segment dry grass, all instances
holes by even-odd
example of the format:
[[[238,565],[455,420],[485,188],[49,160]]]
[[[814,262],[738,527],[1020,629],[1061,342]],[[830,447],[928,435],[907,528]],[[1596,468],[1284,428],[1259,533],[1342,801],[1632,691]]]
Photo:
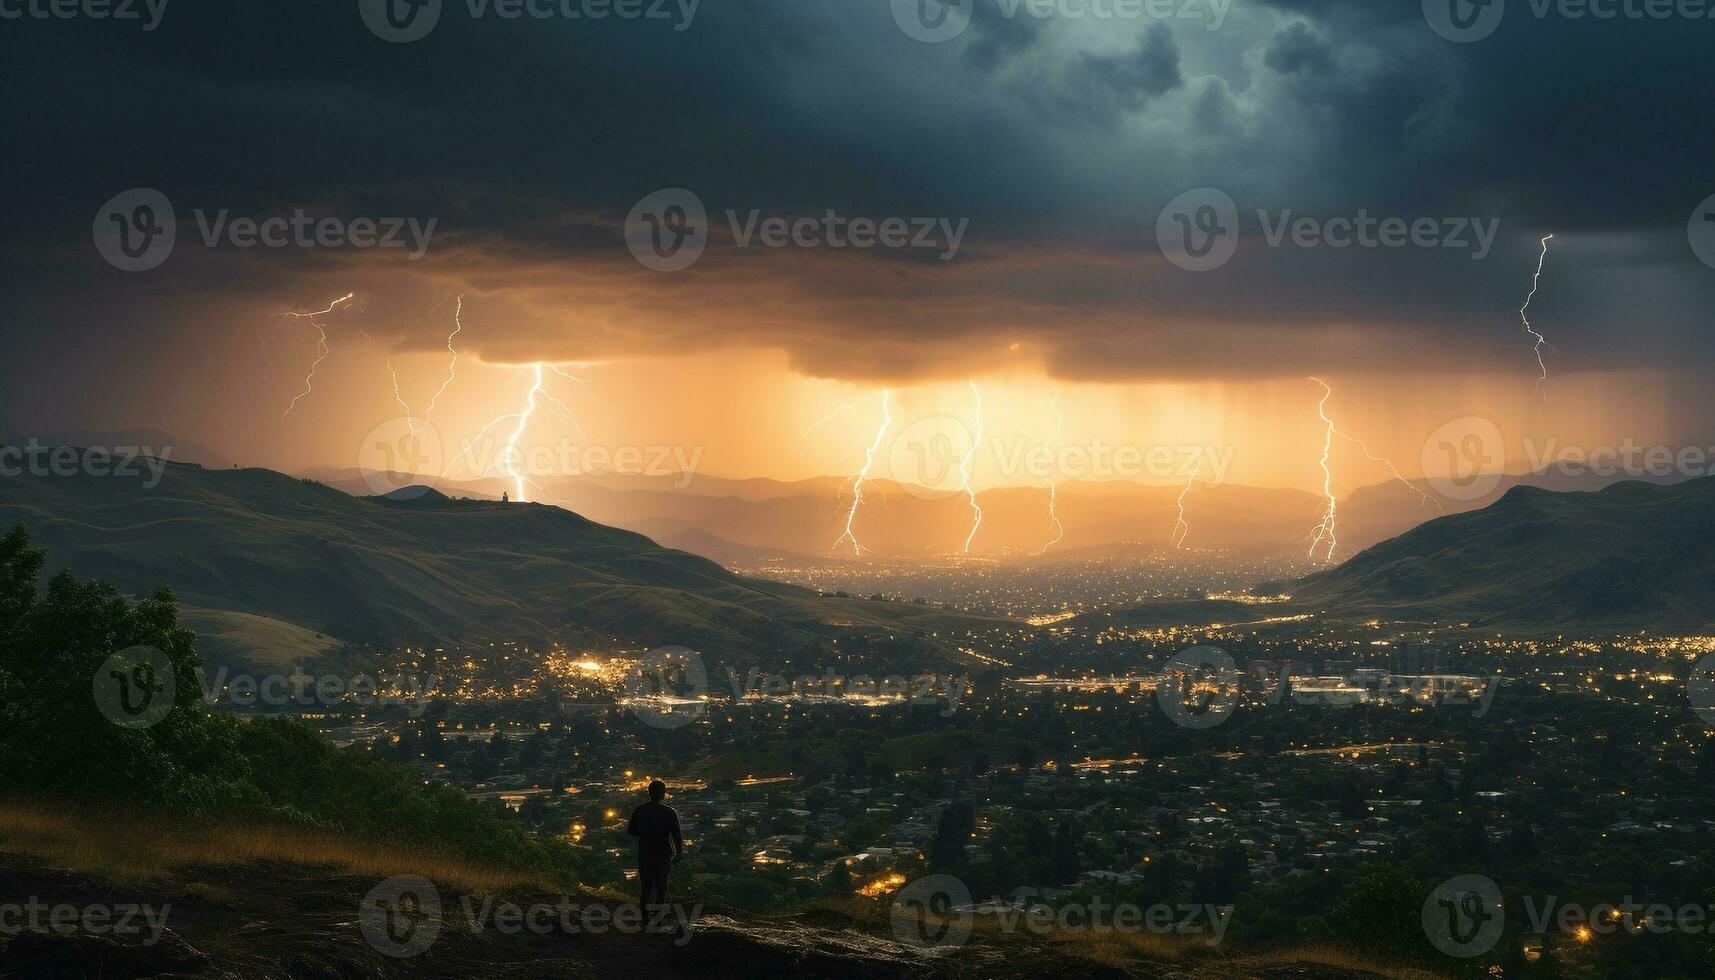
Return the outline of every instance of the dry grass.
[[[483,866],[461,858],[428,851],[360,841],[282,825],[235,825],[117,812],[70,811],[35,804],[0,802],[0,851],[31,855],[68,869],[124,880],[150,879],[184,868],[269,861],[330,868],[371,878],[413,873],[467,892],[484,893],[513,887],[555,891],[554,882],[542,876]]]
[[[1318,946],[1300,948],[1244,957],[1234,962],[1248,970],[1269,966],[1293,963],[1307,963],[1354,971],[1367,971],[1379,974],[1392,980],[1445,980],[1447,975],[1415,967],[1403,966],[1378,961],[1375,957],[1356,953],[1337,947]]]
[[[1446,975],[1420,968],[1391,963],[1335,946],[1304,947],[1259,954],[1226,954],[1218,941],[1206,936],[1185,936],[1149,931],[1092,930],[1062,931],[1050,928],[1040,932],[1022,927],[1007,928],[999,919],[980,915],[968,923],[973,934],[995,941],[1037,940],[1053,944],[1058,954],[1120,969],[1146,962],[1186,965],[1194,963],[1199,976],[1239,979],[1253,977],[1257,970],[1273,966],[1311,965],[1382,976],[1391,980],[1446,980]],[[821,899],[815,907],[873,925],[887,917],[887,903],[855,896]]]
[[[1106,965],[1123,967],[1140,961],[1159,962],[1178,962],[1189,958],[1211,956],[1218,948],[1210,939],[1146,931],[1091,930],[1081,932],[1051,933],[1045,938],[1055,943],[1062,954]]]

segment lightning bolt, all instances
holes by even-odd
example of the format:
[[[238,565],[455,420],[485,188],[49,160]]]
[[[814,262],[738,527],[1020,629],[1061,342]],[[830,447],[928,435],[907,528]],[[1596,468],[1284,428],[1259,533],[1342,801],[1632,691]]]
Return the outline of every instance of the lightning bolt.
[[[863,501],[863,486],[872,468],[874,460],[883,439],[891,424],[890,389],[883,387],[881,401],[882,419],[872,442],[866,450],[864,464],[853,483],[853,498],[846,515],[843,534],[833,543],[836,548],[842,543],[849,540],[853,548],[854,557],[861,555],[863,550],[853,531],[855,516]]]
[[[1369,460],[1385,465],[1393,475],[1394,479],[1418,495],[1421,503],[1432,504],[1444,514],[1445,510],[1437,499],[1431,496],[1405,478],[1391,462],[1385,458],[1374,455],[1363,441],[1336,428],[1334,434],[1357,445]]]
[[[1185,517],[1185,499],[1200,474],[1202,460],[1199,459],[1194,470],[1177,499],[1177,506],[1178,512],[1173,532],[1170,538],[1170,542],[1177,551],[1182,547],[1189,531],[1189,527]]]
[[[553,406],[586,438],[587,434],[570,408],[559,398],[546,390],[546,372],[553,372],[574,382],[588,392],[587,385],[580,379],[547,362],[536,362],[519,371],[529,370],[532,375],[532,384],[525,394],[523,406],[517,411],[500,415],[490,420],[467,442],[464,450],[455,458],[453,466],[463,466],[466,470],[475,471],[472,453],[491,428],[511,420],[515,423],[502,452],[476,475],[485,476],[498,469],[513,482],[512,498],[524,503],[526,483],[539,489],[543,485],[530,479],[517,467],[518,444],[537,408],[539,399]],[[449,477],[456,470],[448,468]]]
[[[581,378],[571,374],[557,366],[549,363],[546,368],[562,378],[571,382],[579,387],[585,395],[596,401],[605,404],[589,387],[587,383]]]
[[[305,388],[290,403],[282,416],[282,420],[290,415],[298,402],[312,391],[314,376],[319,365],[330,353],[325,326],[319,318],[334,311],[338,307],[352,300],[356,294],[348,293],[330,303],[325,309],[311,312],[288,311],[284,316],[306,319],[318,330],[317,356],[305,378]]]
[[[971,481],[973,474],[973,462],[982,438],[982,400],[980,390],[973,380],[968,383],[974,399],[974,413],[976,428],[970,447],[960,461],[960,471],[963,485],[969,505],[973,513],[973,522],[964,544],[964,553],[969,554],[973,540],[983,521],[983,512],[978,503]]]
[[[536,407],[536,397],[543,393],[544,378],[543,365],[539,362],[534,365],[534,383],[526,394],[524,407],[521,412],[515,414],[517,422],[503,452],[496,462],[504,467],[513,480],[514,488],[514,499],[519,502],[525,502],[524,486],[527,481],[523,474],[518,470],[515,456],[518,441],[522,436]]]
[[[1049,548],[1063,540],[1064,528],[1057,515],[1057,489],[1058,479],[1051,474],[1048,481],[1049,496],[1048,501],[1048,519],[1055,532],[1054,537],[1043,545],[1038,554],[1044,554]],[[1065,418],[1059,407],[1061,392],[1057,388],[1050,405],[1056,416],[1056,426],[1048,441],[1050,445],[1057,441],[1064,428]]]
[[[1324,558],[1331,563],[1336,543],[1336,499],[1332,490],[1329,457],[1335,430],[1333,420],[1326,414],[1326,405],[1332,393],[1332,388],[1316,377],[1309,379],[1323,387],[1324,393],[1318,405],[1318,413],[1326,428],[1320,464],[1324,476],[1323,491],[1327,504],[1326,510],[1321,521],[1314,529],[1314,536],[1306,556],[1314,558],[1318,546],[1325,538],[1328,542]]]
[[[578,432],[581,438],[587,438],[587,434],[570,409],[562,400],[544,390],[540,390],[536,393],[556,407]],[[537,364],[536,367],[539,372],[545,365]]]
[[[817,429],[831,421],[835,418],[853,408],[856,403],[847,403],[837,407],[805,428],[799,439],[806,438]]]
[[[463,294],[459,294],[455,308],[455,328],[447,338],[446,346],[450,354],[449,366],[447,375],[439,389],[432,398],[424,414],[432,413],[439,398],[453,381],[455,376],[458,352],[454,345],[454,339],[462,330],[462,304]]]
[[[257,384],[258,391],[264,390],[273,370],[273,365],[267,342],[266,334],[258,324],[256,331],[264,363],[264,371]]]
[[[401,393],[399,379],[390,357],[388,355],[385,363],[390,375],[394,394],[396,401],[401,407],[405,414],[405,418],[410,435],[415,436],[415,422],[410,408],[403,398]]]
[[[1539,375],[1533,393],[1541,389],[1547,380],[1547,371],[1542,351],[1547,344],[1545,337],[1533,327],[1528,317],[1528,310],[1537,292],[1548,248],[1548,243],[1555,235],[1549,234],[1540,240],[1541,248],[1538,265],[1534,274],[1531,288],[1526,300],[1519,310],[1519,315],[1525,332],[1534,339],[1533,350],[1539,365]]]
[[[1329,544],[1324,557],[1331,562],[1335,543],[1335,499],[1332,492],[1329,462],[1332,440],[1336,436],[1354,443],[1370,461],[1379,463],[1387,467],[1394,479],[1418,495],[1421,503],[1433,504],[1440,512],[1446,513],[1440,502],[1406,479],[1391,461],[1372,452],[1364,441],[1339,429],[1326,412],[1326,405],[1332,393],[1331,387],[1319,378],[1313,377],[1309,379],[1323,387],[1324,393],[1318,405],[1319,416],[1327,426],[1321,464],[1324,474],[1324,492],[1328,505],[1323,520],[1314,530],[1314,537],[1309,554],[1313,557],[1317,546],[1326,535]]]

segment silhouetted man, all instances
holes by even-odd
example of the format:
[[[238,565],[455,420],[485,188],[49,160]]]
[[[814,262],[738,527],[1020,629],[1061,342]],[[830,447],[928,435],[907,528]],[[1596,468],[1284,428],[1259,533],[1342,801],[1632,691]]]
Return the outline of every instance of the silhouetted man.
[[[632,812],[627,832],[638,839],[638,867],[642,906],[647,910],[653,905],[666,905],[668,897],[667,887],[670,865],[683,859],[684,847],[678,818],[675,811],[661,802],[667,793],[663,781],[655,780],[648,787],[650,801],[639,806]]]

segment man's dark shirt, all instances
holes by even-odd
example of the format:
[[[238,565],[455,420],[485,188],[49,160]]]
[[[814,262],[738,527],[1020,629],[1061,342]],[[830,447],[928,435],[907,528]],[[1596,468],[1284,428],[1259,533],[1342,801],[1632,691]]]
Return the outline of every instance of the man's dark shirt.
[[[683,845],[678,817],[673,809],[659,802],[651,801],[637,807],[631,816],[628,829],[630,835],[638,838],[638,853],[641,858],[664,858],[672,856],[674,848],[683,851]]]

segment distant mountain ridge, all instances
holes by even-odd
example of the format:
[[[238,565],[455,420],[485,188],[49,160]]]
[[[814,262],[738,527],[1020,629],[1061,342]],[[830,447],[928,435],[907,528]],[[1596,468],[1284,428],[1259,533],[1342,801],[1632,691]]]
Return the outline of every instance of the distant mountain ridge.
[[[1634,630],[1701,629],[1715,625],[1715,564],[1707,553],[1715,535],[1715,476],[1669,485],[1624,481],[1594,492],[1555,492],[1517,485],[1489,508],[1436,519],[1365,550],[1335,568],[1305,577],[1292,586],[1293,604],[1336,616],[1417,619],[1497,628]]]
[[[0,525],[28,524],[35,545],[47,551],[50,572],[67,566],[81,577],[101,577],[134,594],[169,585],[196,616],[214,613],[229,633],[270,621],[354,643],[622,640],[645,645],[675,644],[726,651],[812,647],[845,629],[951,622],[934,608],[820,596],[800,587],[739,577],[707,559],[659,546],[641,535],[599,524],[554,506],[451,499],[435,491],[363,498],[264,469],[212,469],[169,462],[157,487],[109,475],[0,477]]]

